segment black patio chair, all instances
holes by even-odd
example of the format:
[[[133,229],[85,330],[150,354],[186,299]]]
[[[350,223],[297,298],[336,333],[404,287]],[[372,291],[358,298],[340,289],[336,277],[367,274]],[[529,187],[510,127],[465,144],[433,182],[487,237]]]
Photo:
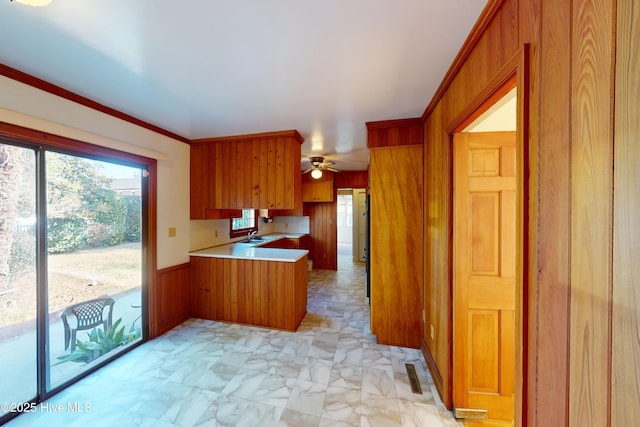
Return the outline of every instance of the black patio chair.
[[[103,326],[105,333],[112,325],[112,317],[113,307],[115,302],[113,298],[107,297],[103,297],[82,302],[69,306],[62,312],[61,317],[63,321],[65,332],[65,350],[70,347],[70,352],[74,352],[76,345],[76,334],[78,330],[89,330],[101,325]],[[76,326],[71,328],[68,317],[71,315],[76,318]],[[108,307],[108,312],[105,320],[105,307]]]

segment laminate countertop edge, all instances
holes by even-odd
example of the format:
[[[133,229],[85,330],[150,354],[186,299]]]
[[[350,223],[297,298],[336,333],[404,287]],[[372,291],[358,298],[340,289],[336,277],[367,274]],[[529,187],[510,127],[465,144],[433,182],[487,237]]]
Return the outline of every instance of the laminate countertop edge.
[[[296,262],[308,254],[309,250],[297,249],[262,248],[258,245],[289,237],[298,237],[305,234],[280,234],[272,235],[263,236],[267,239],[263,242],[251,244],[237,242],[203,249],[190,252],[189,255],[193,256],[219,258],[242,259],[261,261],[292,262]]]

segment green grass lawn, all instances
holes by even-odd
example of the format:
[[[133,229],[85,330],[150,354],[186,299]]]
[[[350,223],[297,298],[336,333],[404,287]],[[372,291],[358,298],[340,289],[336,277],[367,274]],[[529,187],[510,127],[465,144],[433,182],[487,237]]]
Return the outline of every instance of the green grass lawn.
[[[82,250],[66,254],[48,255],[48,288],[49,312],[54,313],[72,304],[97,297],[112,295],[141,286],[141,243],[128,243],[110,247]],[[12,283],[12,291],[0,296],[0,327],[34,319],[36,312],[36,275],[34,270],[16,278]]]

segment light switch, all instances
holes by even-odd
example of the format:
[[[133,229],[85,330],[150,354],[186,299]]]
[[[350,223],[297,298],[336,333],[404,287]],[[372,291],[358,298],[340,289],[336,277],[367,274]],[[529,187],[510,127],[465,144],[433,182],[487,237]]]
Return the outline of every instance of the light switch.
[[[176,228],[174,227],[169,227],[168,230],[168,237],[175,237],[176,235]]]

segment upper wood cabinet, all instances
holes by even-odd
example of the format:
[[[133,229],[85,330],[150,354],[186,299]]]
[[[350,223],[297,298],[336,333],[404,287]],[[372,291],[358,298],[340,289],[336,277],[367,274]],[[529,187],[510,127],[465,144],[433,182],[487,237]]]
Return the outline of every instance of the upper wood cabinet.
[[[242,209],[214,209],[215,191],[215,187],[211,171],[213,162],[211,144],[191,144],[190,160],[191,164],[190,175],[190,219],[212,219],[235,218],[242,216]]]
[[[296,130],[195,140],[191,145],[191,219],[205,219],[211,217],[212,210],[235,210],[248,208],[292,210],[301,208],[301,179],[300,174],[301,144],[304,140]]]
[[[306,182],[302,183],[302,202],[333,202],[333,182],[327,181],[322,181],[318,182]]]
[[[334,173],[329,171],[325,171],[320,179],[312,179],[309,174],[304,175],[302,186],[302,202],[334,202]]]

